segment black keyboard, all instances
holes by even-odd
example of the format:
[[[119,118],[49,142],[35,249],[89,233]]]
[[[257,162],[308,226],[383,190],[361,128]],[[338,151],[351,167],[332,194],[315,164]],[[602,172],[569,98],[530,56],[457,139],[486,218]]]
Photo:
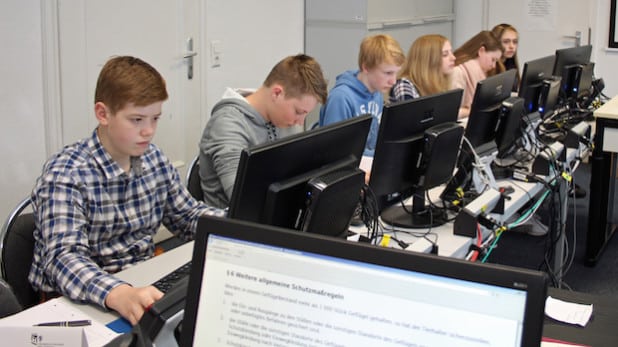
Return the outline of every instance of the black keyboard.
[[[172,288],[182,280],[188,277],[190,273],[191,267],[191,261],[189,261],[163,277],[152,284],[162,292],[165,293]]]

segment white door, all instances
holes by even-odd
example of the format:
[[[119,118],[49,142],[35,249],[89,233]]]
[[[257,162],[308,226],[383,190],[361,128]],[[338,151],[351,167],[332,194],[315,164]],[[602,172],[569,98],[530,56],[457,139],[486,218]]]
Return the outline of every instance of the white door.
[[[188,51],[188,40],[192,39],[194,52],[200,52],[199,21],[199,0],[182,0],[178,1],[154,0],[57,0],[58,45],[60,72],[62,121],[61,132],[61,144],[68,144],[89,135],[96,125],[96,120],[93,114],[94,90],[98,74],[102,66],[112,55],[131,55],[139,57],[154,66],[166,80],[169,97],[163,108],[163,114],[154,141],[179,168],[183,178],[187,163],[197,154],[199,137],[201,133],[200,84],[199,56],[194,58],[193,80],[188,78],[189,59],[184,57]]]

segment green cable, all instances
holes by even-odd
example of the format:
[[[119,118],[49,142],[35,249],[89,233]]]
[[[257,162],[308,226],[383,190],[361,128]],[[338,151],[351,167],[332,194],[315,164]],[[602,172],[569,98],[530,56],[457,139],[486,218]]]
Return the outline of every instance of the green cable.
[[[551,190],[546,190],[538,201],[515,221],[507,226],[509,229],[515,226],[520,222],[528,217],[532,212],[536,210],[549,194]],[[492,251],[495,247],[503,232],[498,234],[489,247],[487,252],[481,261],[483,263],[485,263],[487,259],[490,255]]]

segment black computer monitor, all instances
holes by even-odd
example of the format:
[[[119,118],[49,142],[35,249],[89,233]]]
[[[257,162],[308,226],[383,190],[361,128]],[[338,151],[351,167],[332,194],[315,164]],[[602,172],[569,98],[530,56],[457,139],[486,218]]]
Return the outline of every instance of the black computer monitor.
[[[516,71],[511,69],[478,82],[472,102],[469,116],[464,135],[470,144],[479,155],[487,148],[494,149],[493,143],[498,147],[498,156],[502,157],[507,155],[517,134],[523,114],[523,102],[521,98],[511,98],[511,89],[516,77]],[[506,104],[507,99],[511,99]]]
[[[552,75],[561,77],[561,96],[564,102],[575,99],[584,95],[590,90],[591,85],[592,67],[590,61],[592,49],[590,45],[559,49],[555,51],[555,63]],[[586,86],[580,86],[581,79],[590,80],[590,85]]]
[[[228,216],[232,218],[334,236],[344,235],[358,201],[364,180],[364,172],[358,168],[364,148],[371,121],[371,116],[363,115],[286,137],[272,142],[245,149],[241,155],[229,208]]]
[[[538,112],[541,116],[552,111],[558,101],[559,83],[559,78],[553,77],[553,71],[555,63],[555,55],[550,55],[545,57],[540,58],[529,61],[524,64],[519,92],[519,97],[524,98],[524,105],[526,113]]]
[[[446,182],[451,176],[457,159],[463,128],[456,123],[461,99],[463,92],[460,88],[438,94],[404,101],[384,106],[372,166],[369,185],[377,200],[382,220],[389,224],[404,227],[428,227],[445,223],[444,214],[425,207],[425,190]],[[402,202],[408,198],[414,196],[412,209],[405,208]],[[438,152],[439,158],[432,158]]]
[[[445,346],[538,346],[541,340],[548,278],[543,272],[395,249],[293,232],[265,225],[205,216],[198,221],[189,283],[179,345],[183,347],[198,346]]]

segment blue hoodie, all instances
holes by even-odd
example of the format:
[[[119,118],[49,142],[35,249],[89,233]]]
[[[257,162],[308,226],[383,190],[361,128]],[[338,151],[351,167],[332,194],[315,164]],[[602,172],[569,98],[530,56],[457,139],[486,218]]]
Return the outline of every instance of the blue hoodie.
[[[363,155],[368,156],[373,156],[374,154],[378,131],[383,105],[383,96],[379,91],[372,93],[366,87],[357,77],[359,70],[349,70],[337,76],[335,86],[330,90],[326,104],[321,107],[319,123],[322,126],[365,114],[371,114],[373,118]]]

